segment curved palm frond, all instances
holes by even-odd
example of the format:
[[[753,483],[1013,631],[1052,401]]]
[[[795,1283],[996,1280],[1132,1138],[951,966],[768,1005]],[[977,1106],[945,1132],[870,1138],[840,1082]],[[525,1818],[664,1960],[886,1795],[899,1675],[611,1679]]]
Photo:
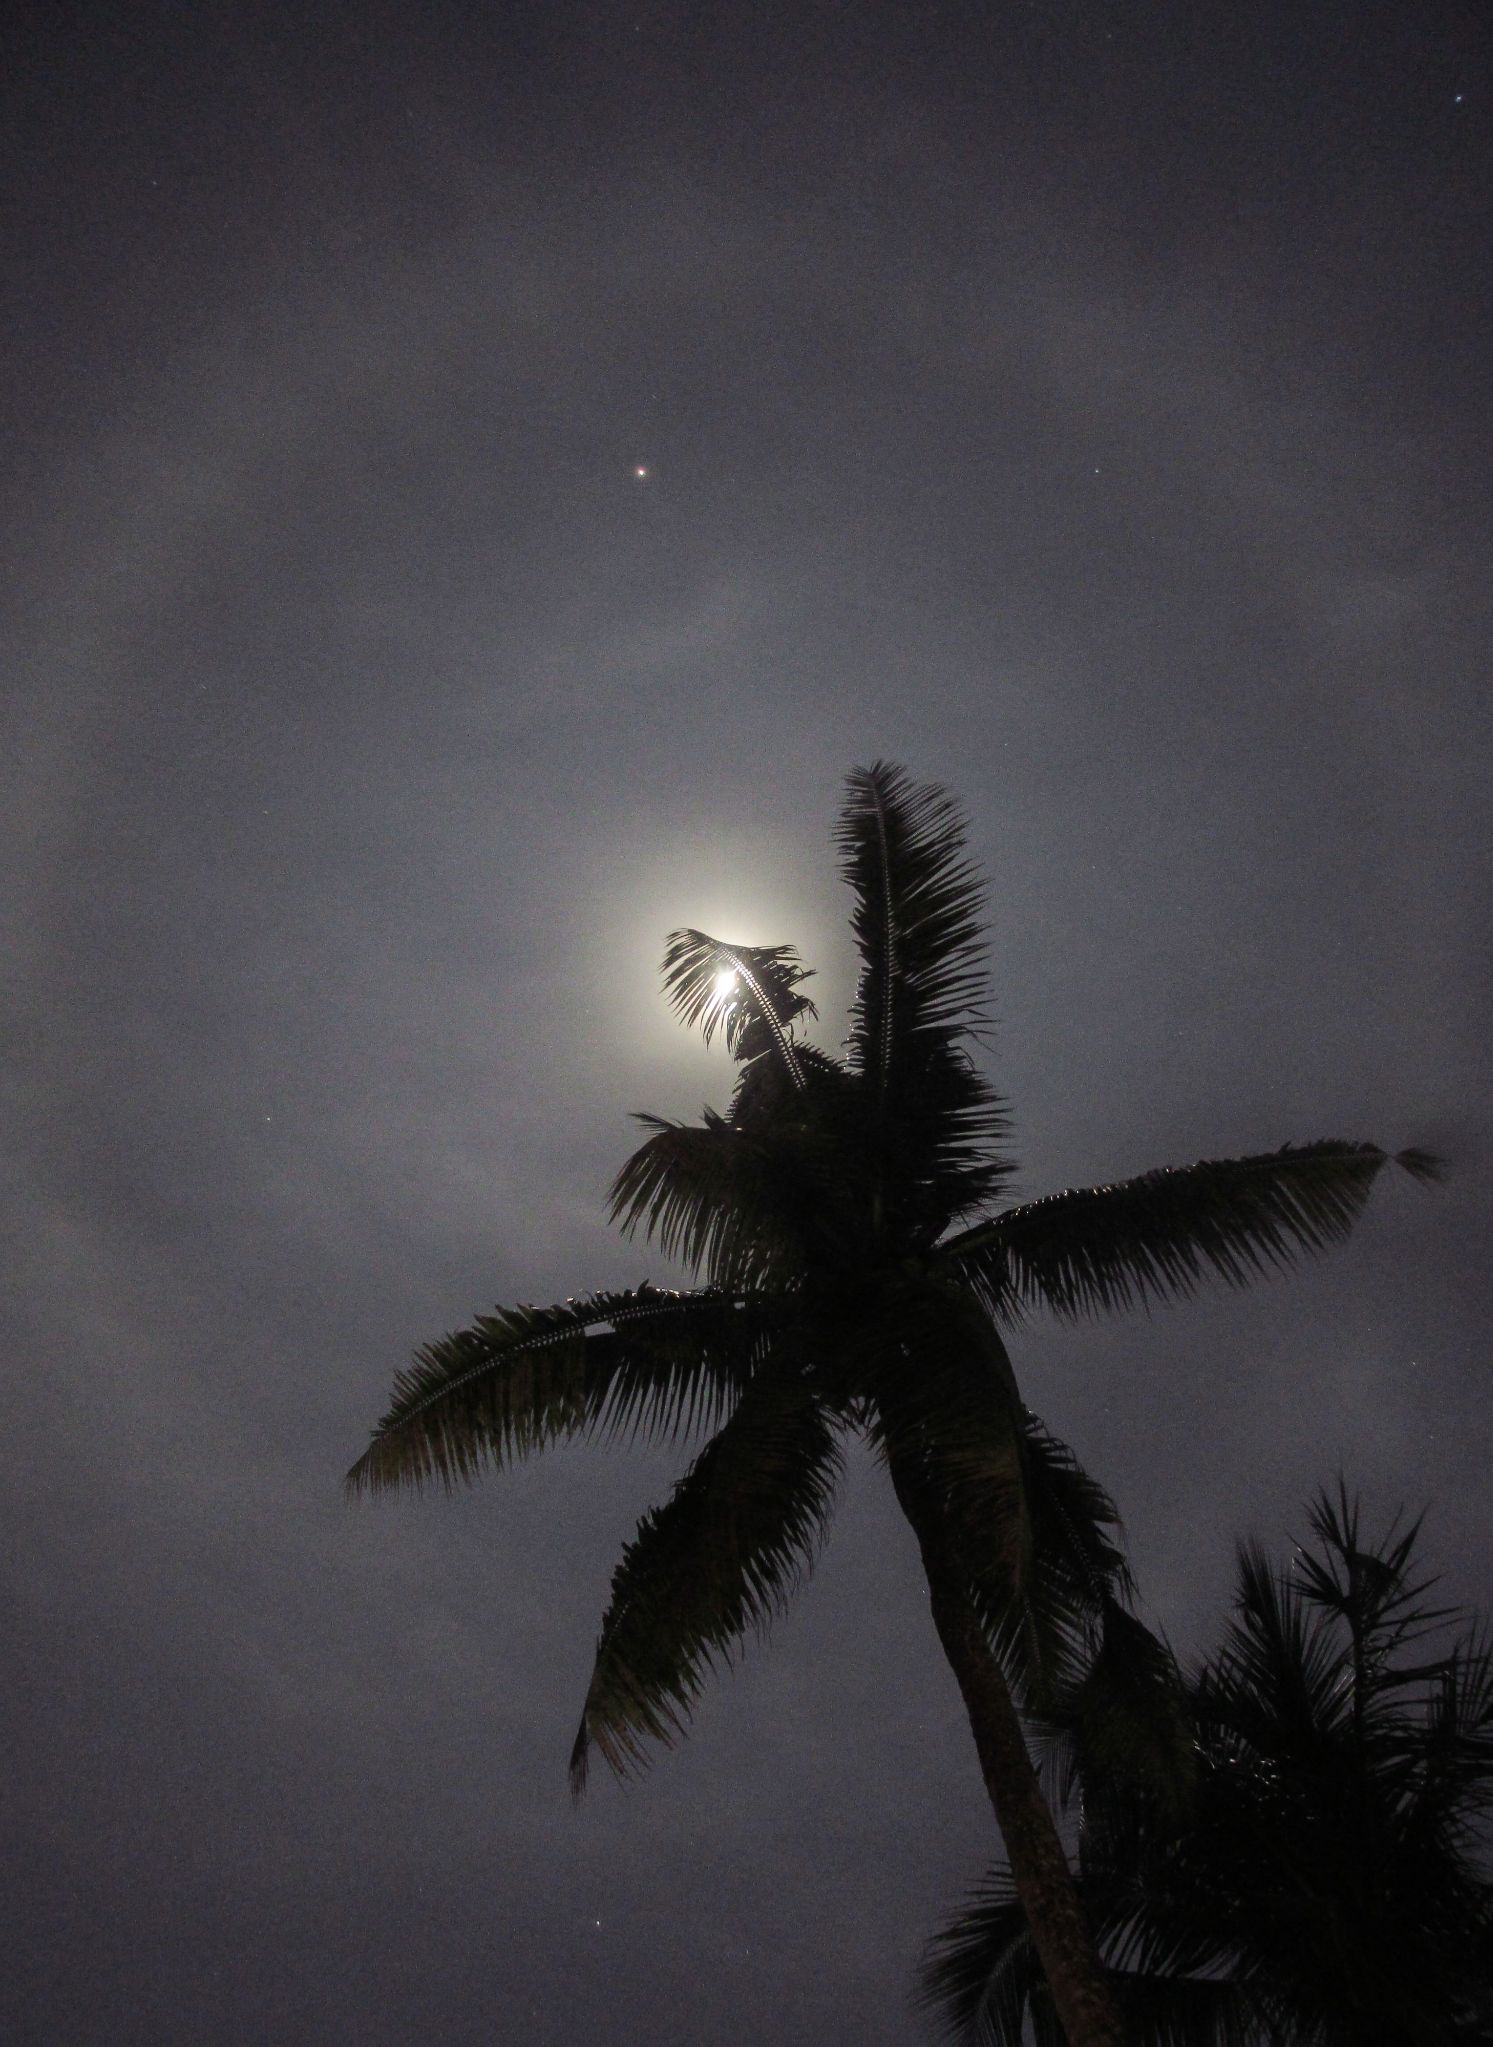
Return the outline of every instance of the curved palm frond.
[[[865,1390],[868,1439],[886,1462],[929,1496],[958,1546],[977,1550],[977,1567],[1001,1572],[1013,1585],[1021,1574],[1024,1541],[1020,1434],[1023,1412],[1014,1375],[1000,1337],[970,1295],[934,1279],[908,1272],[867,1291],[861,1301],[839,1303],[856,1360],[855,1382]]]
[[[949,2047],[1022,2047],[1030,2025],[1032,2040],[1062,2043],[1051,2012],[1051,2002],[1025,1918],[1008,1871],[999,1868],[977,1887],[954,1918],[928,1941],[914,1998],[918,2008],[934,2017]],[[1151,2047],[1264,2047],[1270,2035],[1253,2024],[1254,2004],[1244,1987],[1216,1977],[1148,1966],[1138,1957],[1150,1944],[1126,1918],[1130,1903],[1121,1886],[1089,1877],[1080,1884],[1085,1903],[1106,1955],[1111,1957],[1109,1980],[1130,2037]],[[1128,1947],[1129,1958],[1121,1964],[1112,1959],[1117,1944]]]
[[[1195,1776],[1195,1739],[1183,1681],[1169,1647],[1129,1610],[1136,1588],[1119,1541],[1121,1522],[1113,1501],[1039,1418],[1024,1409],[1021,1426],[1022,1515],[1021,1570],[1016,1597],[1002,1604],[1000,1584],[976,1584],[976,1597],[989,1638],[1024,1706],[1045,1756],[1046,1776],[1059,1802],[1067,1802],[1077,1783],[1100,1771],[1117,1796],[1137,1798],[1169,1814],[1186,1808]]]
[[[699,1024],[707,1046],[722,1028],[731,1057],[748,1058],[772,1047],[796,1090],[805,1086],[799,1051],[789,1035],[795,1020],[818,1015],[812,1000],[797,991],[812,971],[802,967],[794,946],[758,947],[730,944],[690,927],[669,933],[662,970],[665,992],[677,1016],[688,1028]]]
[[[372,1443],[346,1476],[348,1495],[442,1481],[448,1489],[487,1466],[502,1468],[559,1439],[617,1430],[669,1435],[712,1424],[748,1382],[773,1308],[771,1297],[711,1288],[675,1293],[644,1285],[638,1289],[589,1295],[556,1306],[503,1308],[423,1348],[396,1382],[391,1406],[378,1423]]]
[[[590,1747],[595,1746],[619,1777],[644,1764],[646,1742],[670,1744],[678,1737],[709,1670],[719,1661],[730,1662],[736,1645],[749,1630],[764,1632],[812,1566],[827,1529],[841,1459],[834,1429],[800,1372],[770,1362],[753,1378],[728,1420],[706,1446],[666,1503],[645,1517],[616,1571],[571,1764],[573,1787],[583,1788]]]
[[[962,1047],[930,1048],[919,1069],[901,1074],[893,1099],[881,1108],[878,1124],[880,1155],[875,1162],[893,1232],[926,1249],[960,1218],[985,1208],[1011,1180],[1015,1163],[995,1146],[995,1134],[1006,1129],[1006,1118],[985,1079]]]
[[[1035,1552],[1051,1552],[1056,1566],[1088,1588],[1093,1603],[1131,1600],[1135,1587],[1118,1540],[1123,1525],[1113,1499],[1081,1465],[1074,1452],[1028,1410],[1023,1411],[1025,1477]]]
[[[1408,1826],[1417,1836],[1430,1833],[1453,1846],[1459,1854],[1475,1847],[1493,1805],[1493,1636],[1477,1632],[1458,1642],[1432,1674],[1425,1710],[1424,1739]],[[1493,1993],[1493,1910],[1490,1906],[1489,1985]]]
[[[1074,1687],[1092,1660],[1109,1612],[1134,1596],[1129,1568],[1117,1541],[1121,1521],[1112,1500],[1082,1467],[1073,1452],[1027,1409],[1022,1410],[1019,1440],[1021,1479],[1020,1569],[1014,1600],[1002,1605],[996,1583],[976,1588],[986,1632],[1030,1713],[1046,1720],[1052,1736],[1072,1713]]]
[[[1026,1918],[1008,1870],[993,1872],[966,1901],[956,1918],[934,1935],[927,1945],[915,1994],[916,2008],[935,2016],[945,2039],[958,2047],[1020,2047],[1028,2004],[1043,1977]]]
[[[1105,1600],[1092,1659],[1064,1704],[1063,1724],[1071,1749],[1070,1781],[1107,1783],[1116,1799],[1138,1797],[1168,1821],[1179,1819],[1192,1797],[1197,1777],[1197,1740],[1182,1676],[1167,1644],[1113,1598]]]
[[[1309,1772],[1321,1762],[1324,1750],[1350,1727],[1355,1707],[1350,1647],[1332,1629],[1313,1625],[1310,1609],[1293,1577],[1273,1567],[1259,1543],[1250,1539],[1237,1545],[1235,1606],[1219,1649],[1199,1676],[1196,1689],[1199,1716],[1206,1727],[1227,1729],[1230,1746],[1254,1758],[1269,1757],[1272,1769],[1289,1757],[1295,1769]]]
[[[752,1053],[741,1052],[741,1070],[726,1119],[733,1128],[764,1132],[807,1119],[853,1137],[857,1130],[856,1104],[847,1086],[852,1079],[842,1062],[806,1040],[794,1040],[793,1052],[804,1086],[793,1089],[772,1045]]]
[[[611,1191],[610,1218],[629,1236],[642,1232],[666,1254],[725,1288],[786,1284],[803,1271],[811,1244],[821,1238],[833,1211],[832,1159],[822,1134],[807,1126],[782,1123],[762,1133],[735,1125],[707,1110],[700,1125],[686,1125],[645,1114],[636,1119],[653,1133],[620,1169]]]
[[[1438,1178],[1443,1167],[1432,1155],[1415,1149],[1391,1156],[1376,1145],[1327,1140],[1268,1153],[1155,1171],[1119,1183],[1064,1192],[1007,1210],[946,1240],[937,1248],[943,1266],[967,1279],[993,1312],[1009,1320],[1034,1303],[1071,1318],[1192,1294],[1209,1275],[1236,1287],[1344,1239],[1352,1229],[1381,1170],[1394,1162],[1420,1181]]]

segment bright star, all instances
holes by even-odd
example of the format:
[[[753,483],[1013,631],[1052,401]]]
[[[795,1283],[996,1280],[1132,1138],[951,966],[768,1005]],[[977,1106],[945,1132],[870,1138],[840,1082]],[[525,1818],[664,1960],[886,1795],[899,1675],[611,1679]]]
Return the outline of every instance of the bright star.
[[[643,465],[639,465],[634,468],[634,474],[637,479],[644,480],[648,477],[649,471],[647,467]]]

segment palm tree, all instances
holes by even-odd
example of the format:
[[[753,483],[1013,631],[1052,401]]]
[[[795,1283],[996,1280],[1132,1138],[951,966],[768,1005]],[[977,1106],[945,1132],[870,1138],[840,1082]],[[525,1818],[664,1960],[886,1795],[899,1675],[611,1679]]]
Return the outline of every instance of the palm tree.
[[[419,1351],[349,1480],[351,1490],[469,1479],[559,1439],[608,1431],[714,1431],[668,1500],[644,1519],[616,1570],[571,1765],[579,1789],[593,1746],[620,1775],[678,1736],[710,1668],[785,1606],[825,1536],[846,1437],[869,1439],[918,1541],[936,1630],[968,1710],[980,1766],[1065,2031],[1076,2047],[1120,2039],[1108,1989],[1024,1740],[1018,1706],[1037,1711],[1101,1643],[1111,1680],[1132,1693],[1137,1725],[1164,1690],[1156,1647],[1126,1609],[1130,1588],[1108,1499],[1023,1405],[999,1329],[1039,1304],[1067,1317],[1187,1293],[1208,1274],[1236,1285],[1345,1236],[1389,1156],[1373,1145],[1325,1142],[1172,1170],[1014,1206],[1000,1203],[1012,1172],[1004,1106],[969,1055],[983,1020],[982,882],[967,860],[961,813],[943,792],[883,763],[851,773],[837,836],[862,969],[844,1058],[807,1040],[806,972],[792,947],[745,947],[685,929],[669,937],[663,983],[681,1021],[722,1035],[741,1072],[729,1110],[689,1125],[643,1116],[648,1136],[616,1177],[612,1219],[682,1261],[702,1283],[684,1292],[645,1287],[497,1311]],[[1412,1175],[1434,1172],[1427,1155],[1399,1154]]]
[[[1187,1691],[1198,1747],[1197,1785],[1184,1806],[1169,1809],[1093,1755],[1069,1757],[1082,1788],[1081,1886],[1135,2039],[1180,2047],[1438,2047],[1493,2040],[1493,1872],[1485,1817],[1493,1806],[1493,1643],[1449,1610],[1430,1607],[1414,1561],[1419,1524],[1365,1539],[1358,1506],[1341,1484],[1309,1509],[1315,1549],[1298,1549],[1291,1569],[1273,1572],[1257,1545],[1241,1545],[1233,1616],[1221,1647],[1197,1671]],[[957,2047],[1019,2047],[1026,2019],[1040,2047],[1058,2038],[1054,2013],[1011,1879],[999,1871],[931,1947],[922,1992]],[[1418,1645],[1456,1620],[1466,1630],[1437,1655]]]

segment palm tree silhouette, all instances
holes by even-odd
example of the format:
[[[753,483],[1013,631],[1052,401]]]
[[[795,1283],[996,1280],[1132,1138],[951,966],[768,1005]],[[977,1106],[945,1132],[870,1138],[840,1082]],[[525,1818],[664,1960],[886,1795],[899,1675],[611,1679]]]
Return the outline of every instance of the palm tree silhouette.
[[[645,1517],[616,1570],[571,1765],[578,1790],[593,1746],[619,1775],[680,1734],[709,1669],[786,1605],[825,1536],[846,1436],[869,1439],[918,1541],[936,1629],[967,1708],[983,1776],[1065,2031],[1077,2047],[1119,2040],[1110,1994],[1023,1736],[1018,1707],[1039,1711],[1100,1648],[1110,1689],[1131,1699],[1133,1723],[1168,1739],[1166,1659],[1127,1609],[1130,1588],[1109,1499],[1023,1405],[999,1329],[1038,1304],[1067,1317],[1188,1293],[1209,1274],[1236,1285],[1345,1236],[1389,1156],[1373,1145],[1326,1141],[1001,1207],[1011,1172],[1004,1105],[969,1056],[984,1017],[983,883],[966,858],[963,818],[947,794],[883,762],[852,773],[836,836],[862,968],[843,1059],[807,1041],[806,973],[793,948],[732,945],[690,929],[670,936],[663,983],[681,1021],[723,1037],[741,1072],[729,1110],[692,1126],[643,1116],[649,1135],[616,1177],[612,1219],[683,1262],[703,1283],[685,1292],[651,1287],[497,1311],[419,1351],[348,1482],[351,1491],[472,1478],[560,1439],[602,1432],[714,1432],[665,1503]],[[1408,1151],[1399,1163],[1424,1178],[1436,1162]]]
[[[1274,1572],[1256,1544],[1240,1546],[1234,1613],[1221,1646],[1195,1673],[1186,1698],[1197,1745],[1196,1785],[1185,1801],[1159,1800],[1112,1759],[1068,1749],[1069,1787],[1082,1786],[1081,1888],[1134,2039],[1183,2047],[1441,2047],[1493,2040],[1493,1888],[1486,1817],[1493,1804],[1493,1644],[1453,1611],[1430,1606],[1414,1560],[1420,1523],[1365,1539],[1358,1505],[1339,1482],[1336,1497],[1322,1492],[1309,1509],[1315,1549],[1297,1549],[1291,1568]],[[1007,1874],[998,1871],[930,1948],[921,1993],[958,2047],[1021,2047],[1025,2020],[1040,2047],[1061,2037],[1020,1905]],[[1430,1657],[1419,1644],[1459,1620],[1466,1631]]]

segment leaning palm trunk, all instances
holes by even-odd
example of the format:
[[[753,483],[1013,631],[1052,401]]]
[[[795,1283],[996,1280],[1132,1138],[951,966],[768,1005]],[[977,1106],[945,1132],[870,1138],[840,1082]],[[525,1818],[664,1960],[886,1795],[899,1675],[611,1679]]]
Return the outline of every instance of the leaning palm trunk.
[[[1037,1305],[1070,1317],[1188,1293],[1210,1276],[1235,1285],[1345,1237],[1389,1157],[1375,1145],[1329,1141],[1158,1173],[1011,1207],[1005,1107],[970,1054],[983,1016],[983,884],[966,859],[960,813],[945,795],[881,764],[852,775],[838,835],[863,967],[845,1057],[833,1057],[800,1034],[813,1012],[793,948],[731,945],[690,929],[671,934],[663,981],[681,1020],[722,1034],[741,1071],[730,1109],[693,1125],[643,1117],[650,1133],[614,1182],[612,1216],[705,1282],[681,1293],[648,1287],[487,1315],[419,1352],[349,1481],[353,1490],[465,1480],[566,1437],[714,1430],[669,1499],[645,1518],[617,1568],[571,1763],[578,1790],[593,1750],[621,1774],[679,1736],[709,1672],[785,1607],[825,1537],[846,1435],[865,1431],[885,1461],[922,1548],[936,1626],[966,1703],[987,1788],[1072,2047],[1110,2047],[1120,2036],[1060,1843],[1027,1755],[1015,1701],[1041,1708],[1092,1665],[1124,1694],[1129,1741],[1157,1740],[1157,1763],[1172,1766],[1166,1655],[1126,1609],[1131,1590],[1108,1499],[1025,1407],[998,1332]],[[1435,1161],[1408,1151],[1399,1163],[1426,1178]]]
[[[1042,1791],[1008,1684],[988,1643],[938,1515],[921,1499],[914,1476],[891,1460],[891,1477],[901,1507],[918,1541],[934,1625],[966,1708],[985,1786],[1005,1848],[1014,1883],[1069,2047],[1118,2047],[1124,2038],[1105,1972],[1056,1827]]]

